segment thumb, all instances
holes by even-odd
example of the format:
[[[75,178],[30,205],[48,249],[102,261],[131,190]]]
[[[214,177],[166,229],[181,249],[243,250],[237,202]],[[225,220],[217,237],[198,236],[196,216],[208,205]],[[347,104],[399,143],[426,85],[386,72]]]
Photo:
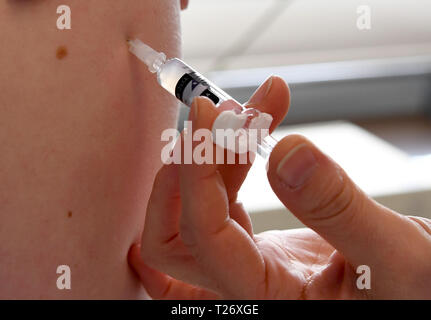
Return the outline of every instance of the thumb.
[[[406,248],[403,238],[399,236],[406,233],[406,218],[380,205],[367,196],[363,191],[359,189],[339,166],[309,141],[300,135],[291,135],[280,141],[274,149],[269,160],[268,175],[271,186],[284,205],[299,219],[306,225],[313,229],[344,255],[347,260],[354,265],[366,264],[387,263],[393,256],[395,250],[387,250],[391,248]]]

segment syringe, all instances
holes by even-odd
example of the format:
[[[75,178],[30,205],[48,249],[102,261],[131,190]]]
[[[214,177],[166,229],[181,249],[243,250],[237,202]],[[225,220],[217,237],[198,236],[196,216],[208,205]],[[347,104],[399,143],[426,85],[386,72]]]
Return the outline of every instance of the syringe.
[[[248,109],[234,99],[184,62],[177,58],[167,59],[164,53],[156,51],[138,39],[133,40],[128,40],[131,52],[148,66],[150,72],[157,73],[157,79],[159,84],[170,93],[187,106],[190,108],[195,97],[204,96],[212,100],[217,107],[227,101],[234,101],[238,106],[241,113],[246,113],[251,117],[255,117],[261,113],[256,109]],[[257,153],[265,159],[267,159],[278,141],[270,135],[267,135],[257,140]]]

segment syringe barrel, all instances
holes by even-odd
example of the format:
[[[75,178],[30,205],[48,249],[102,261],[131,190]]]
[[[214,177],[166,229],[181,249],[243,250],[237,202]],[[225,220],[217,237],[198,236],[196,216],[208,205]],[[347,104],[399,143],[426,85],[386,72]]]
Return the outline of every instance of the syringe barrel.
[[[162,87],[163,87],[185,104],[190,107],[195,97],[204,96],[212,100],[217,107],[227,100],[234,100],[233,98],[220,89],[206,78],[184,62],[177,58],[173,58],[166,61],[158,73],[158,81]]]
[[[168,60],[162,65],[157,74],[158,81],[162,87],[175,96],[186,105],[191,107],[194,99],[199,96],[204,96],[212,100],[218,108],[224,101],[231,101],[237,104],[236,112],[241,113],[245,113],[252,117],[256,110],[246,109],[244,106],[237,102],[230,96],[208,80],[203,76],[178,58],[174,58]],[[257,153],[266,160],[277,142],[272,136],[268,135],[266,136],[259,136],[257,139]]]

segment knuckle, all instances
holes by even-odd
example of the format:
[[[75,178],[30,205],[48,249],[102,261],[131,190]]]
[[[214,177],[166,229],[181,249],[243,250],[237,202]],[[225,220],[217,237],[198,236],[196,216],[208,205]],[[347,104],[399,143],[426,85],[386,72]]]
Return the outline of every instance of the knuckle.
[[[417,265],[426,265],[428,270],[428,274],[431,274],[431,220],[423,217],[413,216],[407,216],[406,218],[410,220],[418,229],[420,232],[420,237],[416,243],[416,250],[417,252],[421,251],[421,254],[417,255],[420,260]]]
[[[415,216],[410,216],[406,217],[408,218],[412,221],[419,227],[428,235],[431,236],[431,220],[427,219],[427,218]]]
[[[342,177],[332,188],[328,188],[326,196],[322,197],[321,200],[316,203],[310,211],[310,217],[313,221],[323,223],[328,222],[332,224],[336,220],[348,220],[352,219],[355,212],[361,204],[359,200],[359,196],[362,192],[348,179]],[[338,224],[341,221],[337,221]]]

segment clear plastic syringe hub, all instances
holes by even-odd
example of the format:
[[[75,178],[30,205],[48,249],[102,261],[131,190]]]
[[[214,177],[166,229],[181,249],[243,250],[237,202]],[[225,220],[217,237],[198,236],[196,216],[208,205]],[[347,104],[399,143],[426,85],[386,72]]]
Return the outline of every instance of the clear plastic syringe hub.
[[[132,53],[148,66],[150,72],[155,73],[160,71],[161,67],[166,61],[166,56],[164,53],[158,52],[153,49],[136,38],[135,40],[128,40],[130,53]]]
[[[251,118],[258,116],[261,112],[256,109],[248,109],[242,105],[226,93],[181,60],[176,58],[166,60],[166,54],[156,51],[138,39],[133,40],[129,40],[130,51],[148,66],[150,72],[157,73],[157,79],[160,85],[182,102],[190,108],[195,97],[204,96],[212,100],[217,107],[228,101],[233,101],[237,106],[232,110],[239,114],[246,114]],[[258,139],[257,144],[257,153],[266,160],[277,142],[271,135],[265,135]],[[245,123],[250,123],[250,120]]]

